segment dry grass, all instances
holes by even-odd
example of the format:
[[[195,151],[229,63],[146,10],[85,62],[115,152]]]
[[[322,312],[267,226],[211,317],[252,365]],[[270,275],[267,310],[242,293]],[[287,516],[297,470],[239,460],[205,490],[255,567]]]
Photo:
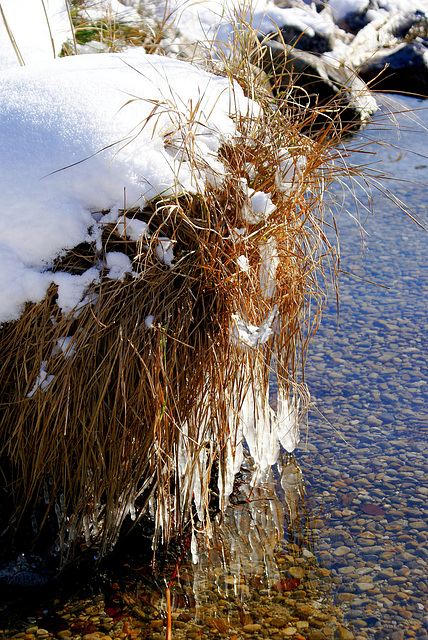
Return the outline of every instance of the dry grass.
[[[92,291],[93,303],[64,318],[55,304],[56,288],[52,287],[43,303],[29,306],[17,322],[3,326],[0,336],[2,401],[1,410],[1,450],[3,481],[15,500],[15,529],[37,505],[38,530],[53,508],[57,514],[63,541],[68,543],[85,530],[88,543],[95,540],[103,552],[114,544],[126,514],[147,515],[151,500],[165,540],[185,526],[191,510],[192,485],[178,476],[177,452],[184,443],[193,473],[202,477],[202,521],[208,518],[210,474],[213,467],[226,476],[228,442],[239,432],[240,410],[249,385],[266,393],[272,366],[276,368],[279,384],[294,403],[299,399],[296,390],[309,339],[317,325],[322,296],[319,279],[323,280],[324,240],[320,206],[325,185],[316,174],[325,157],[325,146],[300,135],[294,124],[268,108],[257,122],[243,120],[240,124],[241,136],[221,149],[229,173],[221,188],[209,187],[205,192],[152,203],[148,209],[123,213],[145,221],[154,231],[148,244],[127,240],[111,225],[105,228],[101,257],[92,246],[81,246],[56,265],[58,270],[77,273],[88,268],[107,252],[118,250],[129,256],[139,277],[120,281],[104,278]],[[275,305],[279,308],[275,335],[258,349],[244,348],[231,339],[232,315],[237,313],[246,323],[260,326]],[[243,216],[244,195],[241,179],[251,182],[252,188],[270,193],[277,209],[266,220],[251,224]],[[278,169],[284,149],[306,161],[290,193],[278,190]],[[274,245],[279,259],[271,297],[264,290],[264,251]],[[159,236],[173,239],[176,258],[171,269],[155,256]],[[47,388],[28,397],[43,366],[54,379]],[[52,348],[66,337],[72,338],[66,354]],[[236,258],[246,256],[249,270],[241,271]],[[146,327],[145,318],[154,315],[154,328]]]
[[[119,251],[129,256],[136,276],[111,281],[105,268],[100,283],[92,287],[85,305],[64,317],[56,305],[57,288],[53,285],[42,303],[28,306],[18,321],[0,327],[0,383],[3,391],[0,407],[0,465],[4,499],[2,510],[9,519],[5,540],[24,530],[34,540],[49,522],[56,530],[64,558],[70,558],[83,538],[102,555],[114,545],[125,519],[153,518],[155,529],[154,546],[181,532],[190,522],[209,527],[211,503],[225,509],[227,495],[217,488],[230,482],[232,461],[242,442],[242,410],[251,390],[267,397],[270,375],[275,371],[279,389],[297,411],[305,411],[304,363],[309,342],[318,325],[323,304],[325,278],[334,280],[337,263],[336,249],[328,243],[324,230],[324,195],[334,175],[328,167],[332,152],[332,137],[326,129],[313,138],[306,136],[308,112],[300,116],[289,95],[275,99],[266,94],[261,75],[247,74],[259,46],[250,38],[245,45],[251,54],[237,56],[227,69],[262,106],[255,117],[237,117],[238,136],[223,145],[218,155],[226,168],[226,178],[212,178],[199,192],[154,200],[144,209],[123,211],[122,224],[105,226],[101,253],[92,245],[82,245],[57,262],[55,269],[75,274],[103,261],[108,252]],[[261,327],[268,317],[275,315],[269,340],[250,348],[234,338],[236,317],[247,326]],[[248,212],[248,187],[268,194],[276,208],[270,215],[254,219]],[[134,218],[147,222],[150,234],[135,243],[126,234],[126,220]],[[160,262],[157,252],[161,238],[173,240],[175,259],[171,268]],[[192,136],[187,134],[182,151],[192,161],[196,176],[207,172],[202,160],[194,156]],[[33,390],[42,370],[53,377],[49,385]],[[267,421],[270,416],[253,401],[254,421]],[[59,347],[67,337],[71,340],[65,352]],[[154,315],[153,326],[145,320]]]
[[[149,53],[159,52],[160,42],[172,24],[173,18],[165,12],[163,18],[159,19],[151,15],[149,7],[146,14],[140,10],[140,20],[132,24],[114,13],[107,2],[103,11],[99,8],[104,4],[95,0],[75,0],[67,6],[73,34],[73,43],[69,42],[64,45],[63,55],[73,55],[78,52],[78,46],[96,42],[103,46],[102,51],[117,52],[129,47],[142,47]],[[96,9],[100,14],[99,19],[95,21],[91,20],[86,11]]]

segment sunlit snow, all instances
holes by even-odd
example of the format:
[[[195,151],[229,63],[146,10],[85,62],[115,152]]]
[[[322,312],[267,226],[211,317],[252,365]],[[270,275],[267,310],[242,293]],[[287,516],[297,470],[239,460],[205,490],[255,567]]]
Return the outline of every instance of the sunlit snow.
[[[119,209],[124,206],[124,190],[128,208],[143,204],[157,195],[196,190],[195,175],[189,162],[170,153],[171,129],[176,129],[175,146],[184,146],[182,136],[192,137],[196,157],[218,174],[222,167],[214,152],[224,138],[236,132],[229,107],[247,113],[251,106],[239,87],[180,61],[146,54],[139,49],[125,54],[82,55],[55,60],[40,67],[23,67],[4,71],[1,76],[2,84],[0,123],[2,134],[0,188],[0,323],[18,318],[26,301],[39,302],[52,281],[59,285],[59,303],[66,312],[79,302],[86,286],[98,277],[93,268],[89,274],[77,277],[66,274],[52,274],[52,262],[69,249],[86,240],[97,241],[103,224],[103,216],[91,214],[111,209],[105,221],[117,221]],[[122,219],[122,230],[133,238],[141,238],[146,226]],[[172,247],[162,242],[157,256],[170,265],[173,258]],[[193,125],[188,125],[190,109],[194,110]]]

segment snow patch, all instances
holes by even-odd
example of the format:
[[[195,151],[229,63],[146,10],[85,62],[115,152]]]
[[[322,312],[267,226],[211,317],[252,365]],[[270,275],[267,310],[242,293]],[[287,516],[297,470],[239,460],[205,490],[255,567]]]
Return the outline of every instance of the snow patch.
[[[1,74],[2,88],[0,173],[0,323],[18,319],[26,302],[41,302],[52,281],[59,285],[59,305],[65,313],[83,298],[85,285],[96,282],[99,274],[91,270],[79,277],[51,271],[54,260],[82,242],[99,241],[107,217],[91,213],[109,211],[108,222],[116,224],[134,240],[139,240],[146,231],[145,223],[123,217],[123,193],[125,188],[128,208],[143,206],[151,198],[195,191],[201,184],[196,185],[191,163],[174,161],[165,149],[164,134],[182,122],[184,132],[188,135],[190,112],[195,157],[200,157],[205,167],[217,175],[222,165],[210,151],[235,134],[234,113],[250,114],[254,104],[245,97],[239,86],[181,61],[133,50],[127,53],[73,56],[48,62],[41,67],[26,67],[6,70]],[[171,241],[163,239],[158,248],[158,257],[171,267],[173,253]],[[198,147],[198,132],[203,136]],[[149,120],[155,109],[156,117]]]

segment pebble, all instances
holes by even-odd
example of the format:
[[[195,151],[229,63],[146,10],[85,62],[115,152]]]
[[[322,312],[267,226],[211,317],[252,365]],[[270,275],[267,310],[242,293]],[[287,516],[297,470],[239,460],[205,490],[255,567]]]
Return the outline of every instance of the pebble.
[[[301,567],[297,567],[293,566],[288,569],[288,570],[290,574],[293,578],[302,579],[304,578],[305,574],[305,570]]]
[[[260,631],[262,627],[261,628],[261,624],[247,624],[242,627],[242,628],[244,632],[249,633],[254,633]]]
[[[332,551],[333,555],[340,557],[348,554],[351,550],[349,547],[343,545],[338,547]]]

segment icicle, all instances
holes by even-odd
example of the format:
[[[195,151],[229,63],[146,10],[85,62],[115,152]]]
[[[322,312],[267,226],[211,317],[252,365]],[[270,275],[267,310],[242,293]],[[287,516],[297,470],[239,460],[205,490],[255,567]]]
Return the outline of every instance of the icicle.
[[[191,543],[191,550],[192,560],[193,564],[198,564],[199,557],[198,556],[198,547],[194,528],[192,528]]]
[[[276,274],[278,266],[280,262],[277,252],[277,245],[274,238],[269,238],[266,243],[262,244],[259,250],[261,259],[259,274],[260,286],[262,294],[265,300],[269,300],[275,295],[276,285]]]
[[[87,515],[84,515],[82,521],[83,519],[83,528],[84,532],[85,542],[87,546],[90,546],[91,542],[91,538],[89,524]]]
[[[287,397],[283,388],[279,385],[277,396],[277,432],[279,441],[286,451],[290,453],[294,451],[300,440],[300,432],[298,422],[298,407],[291,407]]]

